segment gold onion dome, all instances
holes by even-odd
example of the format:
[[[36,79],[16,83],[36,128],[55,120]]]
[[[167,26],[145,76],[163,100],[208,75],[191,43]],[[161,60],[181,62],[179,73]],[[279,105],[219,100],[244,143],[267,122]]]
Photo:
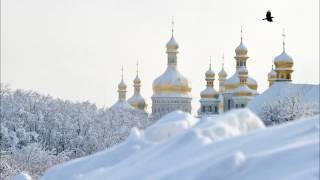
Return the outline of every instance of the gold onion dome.
[[[277,67],[292,67],[293,65],[293,60],[284,50],[281,54],[274,58],[274,62]]]
[[[203,90],[200,94],[201,98],[218,98],[219,96],[219,92],[218,92],[212,87],[207,87],[207,88]]]
[[[176,50],[180,47],[179,46],[175,39],[173,35],[172,34],[171,38],[166,45],[167,49],[167,51],[172,50]]]
[[[219,77],[227,77],[227,72],[225,70],[223,66],[222,67],[222,68],[219,73],[218,72]]]
[[[235,49],[235,50],[236,55],[247,55],[248,50],[247,49],[243,43],[241,39],[240,45]]]
[[[276,78],[276,73],[273,68],[272,68],[270,72],[268,74],[268,78],[271,79]]]
[[[133,84],[140,84],[141,82],[141,81],[138,75],[136,75],[136,76],[133,82],[135,83]]]
[[[240,86],[233,90],[234,97],[235,96],[250,96],[254,94],[253,90],[252,90],[246,85],[240,85]]]
[[[214,78],[215,76],[215,74],[211,67],[211,60],[210,58],[210,63],[209,68],[206,72],[205,74],[206,78]]]
[[[120,90],[124,90],[128,87],[127,86],[124,81],[123,78],[120,83],[118,85],[118,89]]]
[[[175,69],[170,68],[166,68],[168,69],[160,76],[154,80],[153,84],[153,88],[154,92],[159,93],[163,92],[164,93],[168,92],[187,93],[191,91],[191,87],[189,82],[188,79],[181,74]]]
[[[154,93],[158,94],[159,93],[179,93],[186,94],[190,92],[191,90],[191,86],[189,80],[179,72],[176,66],[177,62],[176,61],[176,54],[178,53],[177,49],[180,47],[174,38],[173,33],[171,37],[171,38],[167,44],[166,45],[169,60],[167,68],[165,72],[153,81],[153,89]]]

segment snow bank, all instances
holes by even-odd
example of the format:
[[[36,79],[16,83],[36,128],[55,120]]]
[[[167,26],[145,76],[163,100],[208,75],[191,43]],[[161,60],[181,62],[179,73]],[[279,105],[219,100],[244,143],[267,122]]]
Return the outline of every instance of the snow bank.
[[[185,180],[192,179],[213,179],[217,180],[224,179],[244,179],[248,180],[261,179],[317,179],[319,175],[318,165],[319,153],[319,116],[270,128],[265,128],[261,120],[248,109],[234,111],[214,117],[207,117],[200,120],[192,117],[186,113],[178,112],[171,113],[160,120],[144,132],[134,128],[126,141],[112,148],[93,155],[68,162],[49,169],[41,179],[46,180],[66,179],[71,180],[97,180],[104,179],[121,180],[128,179],[132,180],[155,179],[181,179]]]
[[[25,172],[21,172],[21,173],[13,177],[12,176],[12,180],[32,180],[32,178]]]
[[[287,97],[297,96],[301,98],[305,103],[308,103],[313,105],[313,111],[318,114],[319,114],[319,101],[320,85],[302,84],[298,84],[282,82],[277,82],[274,84],[264,92],[249,102],[248,107],[251,110],[257,114],[259,114],[259,113],[261,109],[264,104],[268,104],[278,99],[283,99]]]

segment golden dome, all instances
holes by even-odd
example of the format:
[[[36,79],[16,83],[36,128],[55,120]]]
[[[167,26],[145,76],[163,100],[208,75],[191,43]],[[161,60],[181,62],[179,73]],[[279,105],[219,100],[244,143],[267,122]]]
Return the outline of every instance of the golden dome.
[[[179,47],[178,43],[176,41],[173,35],[172,35],[170,40],[169,41],[166,45],[167,50],[168,52],[172,51],[176,51]]]
[[[240,45],[235,49],[235,50],[236,55],[247,55],[248,50],[247,49],[243,43],[241,39]]]
[[[123,80],[123,78],[120,83],[118,85],[118,89],[121,90],[125,90],[127,87]]]
[[[275,56],[274,63],[277,68],[291,68],[293,65],[293,60],[284,50],[281,54],[276,57]]]
[[[237,71],[236,73],[225,81],[224,86],[226,90],[231,90],[236,88],[240,85],[240,81],[239,76]],[[257,81],[251,77],[249,75],[247,79],[247,84],[249,88],[253,90],[257,90]]]
[[[188,79],[178,72],[177,69],[170,67],[168,67],[166,71],[160,76],[154,80],[153,85],[153,89],[154,93],[168,93],[172,92],[179,93],[188,93],[191,91],[191,87],[189,82]]]
[[[136,76],[133,82],[135,83],[133,84],[140,84],[141,82],[141,81],[138,75],[136,75]]]
[[[210,99],[213,98],[217,98],[219,97],[219,93],[212,87],[207,87],[207,88],[203,90],[200,94],[201,98],[206,98]]]
[[[214,71],[211,69],[211,65],[210,65],[208,70],[207,70],[205,74],[206,78],[213,78],[214,80],[215,75]]]
[[[268,74],[268,79],[275,79],[276,77],[276,73],[273,68],[273,66],[271,70]]]
[[[252,90],[246,85],[240,85],[240,86],[233,90],[233,95],[236,96],[252,96],[254,94]]]

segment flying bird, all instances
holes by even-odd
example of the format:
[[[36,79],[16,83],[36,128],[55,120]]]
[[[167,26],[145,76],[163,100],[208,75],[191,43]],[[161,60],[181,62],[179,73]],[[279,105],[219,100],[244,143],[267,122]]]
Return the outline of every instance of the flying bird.
[[[271,16],[271,12],[269,9],[266,14],[266,18],[262,19],[262,20],[266,20],[270,22],[273,22],[273,18],[275,18]]]

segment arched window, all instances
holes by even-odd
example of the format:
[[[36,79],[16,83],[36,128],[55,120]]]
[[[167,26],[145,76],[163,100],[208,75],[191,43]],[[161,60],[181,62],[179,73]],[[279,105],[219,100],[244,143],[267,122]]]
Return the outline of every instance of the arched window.
[[[235,107],[238,108],[238,104],[236,104]]]
[[[241,107],[244,108],[245,106],[245,104],[241,104]]]
[[[209,112],[212,112],[212,106],[209,106]]]
[[[205,106],[202,106],[202,112],[205,112]]]
[[[218,107],[216,105],[215,107],[215,113],[219,112],[218,111]]]

